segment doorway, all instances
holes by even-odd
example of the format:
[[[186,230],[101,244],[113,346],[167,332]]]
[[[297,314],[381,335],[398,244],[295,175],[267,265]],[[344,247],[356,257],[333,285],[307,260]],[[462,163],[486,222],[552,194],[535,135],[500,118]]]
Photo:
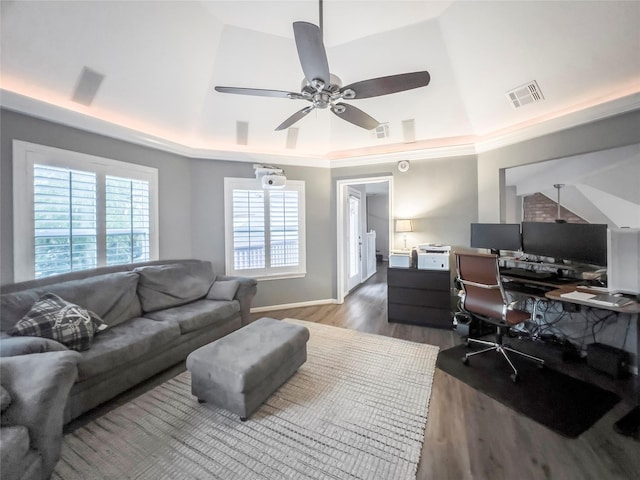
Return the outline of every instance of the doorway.
[[[384,218],[376,218],[377,222],[375,227],[381,238],[386,239],[386,246],[393,233],[391,217],[392,207],[392,176],[382,176],[356,179],[338,180],[336,184],[337,200],[337,265],[336,269],[337,297],[337,303],[342,304],[346,295],[365,280],[365,270],[370,271],[372,262],[375,269],[376,251],[376,243],[371,241],[371,237],[375,237],[371,223],[367,216],[369,191],[383,191],[386,196],[382,201],[386,202]]]

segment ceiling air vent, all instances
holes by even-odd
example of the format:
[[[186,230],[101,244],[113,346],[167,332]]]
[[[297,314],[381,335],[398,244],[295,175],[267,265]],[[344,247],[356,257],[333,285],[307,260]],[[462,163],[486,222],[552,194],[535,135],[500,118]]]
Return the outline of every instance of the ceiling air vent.
[[[236,121],[236,141],[238,145],[248,145],[248,122],[244,121]]]
[[[378,139],[382,139],[390,137],[389,136],[389,123],[380,123],[373,131],[374,138]]]
[[[543,100],[545,99],[536,81],[535,80],[505,93],[506,94],[511,104],[515,109],[531,103]]]

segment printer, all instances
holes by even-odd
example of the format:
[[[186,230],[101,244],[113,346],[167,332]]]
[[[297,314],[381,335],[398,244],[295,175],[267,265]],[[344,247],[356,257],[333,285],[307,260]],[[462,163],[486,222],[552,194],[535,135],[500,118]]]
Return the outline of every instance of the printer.
[[[451,246],[436,244],[431,244],[421,244],[418,246],[417,263],[417,269],[434,270],[441,270],[445,271],[449,270],[449,263],[451,248]]]

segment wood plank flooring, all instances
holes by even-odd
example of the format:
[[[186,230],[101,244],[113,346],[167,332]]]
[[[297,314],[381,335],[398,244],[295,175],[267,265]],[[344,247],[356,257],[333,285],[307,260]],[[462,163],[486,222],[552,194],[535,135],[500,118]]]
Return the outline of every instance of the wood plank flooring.
[[[632,407],[630,400],[623,400],[589,430],[577,439],[566,439],[437,369],[435,375],[421,460],[417,478],[421,480],[501,480],[533,480],[542,479],[581,480],[640,479],[640,443],[616,433],[611,426]],[[252,317],[294,318],[435,345],[444,350],[462,342],[453,331],[391,323],[387,322],[386,295],[386,270],[383,266],[375,275],[349,295],[343,305],[327,305],[254,313]]]

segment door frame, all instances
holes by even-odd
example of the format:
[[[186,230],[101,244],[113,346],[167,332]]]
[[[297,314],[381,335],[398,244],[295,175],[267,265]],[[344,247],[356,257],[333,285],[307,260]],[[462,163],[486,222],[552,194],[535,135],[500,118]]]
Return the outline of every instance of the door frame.
[[[346,185],[346,202],[345,200],[343,240],[347,235],[352,243],[355,240],[350,235],[350,215],[351,207],[350,202],[352,197],[357,198],[358,204],[357,220],[358,226],[357,239],[356,239],[359,258],[357,259],[358,267],[358,275],[350,276],[351,257],[348,253],[351,247],[350,242],[343,242],[345,259],[345,270],[344,275],[346,284],[345,289],[349,291],[362,283],[363,275],[362,243],[363,239],[363,213],[366,209],[366,196],[352,185]]]
[[[345,290],[346,284],[345,270],[344,237],[344,219],[345,203],[347,199],[344,186],[388,182],[389,234],[390,244],[393,237],[393,175],[371,177],[336,180],[336,217],[337,249],[336,278],[336,304],[342,304],[347,293]]]

